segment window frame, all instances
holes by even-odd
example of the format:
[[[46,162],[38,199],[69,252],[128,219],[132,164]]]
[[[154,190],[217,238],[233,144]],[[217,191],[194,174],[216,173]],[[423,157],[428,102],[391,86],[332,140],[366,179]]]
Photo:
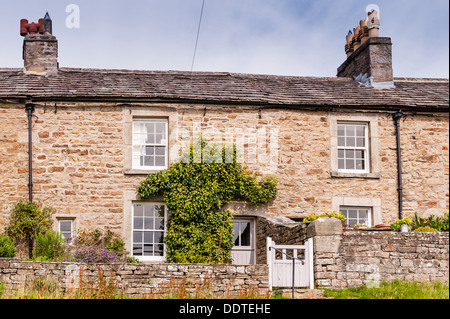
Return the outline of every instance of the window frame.
[[[131,128],[131,169],[141,171],[156,171],[163,170],[168,168],[169,158],[169,120],[166,118],[149,117],[147,118],[133,118]],[[165,139],[165,143],[157,144],[158,143],[153,143],[135,144],[135,134],[140,134],[135,131],[135,125],[139,123],[156,123],[165,125],[164,131]],[[137,155],[135,152],[135,146],[140,146],[140,148],[148,146],[153,147],[165,147],[164,156],[164,166],[155,166],[135,165],[134,157],[139,156],[142,154]]]
[[[141,256],[133,254],[134,238],[134,232],[135,230],[134,225],[135,209],[135,205],[144,205],[142,206],[151,205],[155,206],[160,205],[164,206],[164,225],[163,238],[165,238],[167,233],[167,222],[168,214],[167,205],[163,202],[132,202],[131,215],[131,255],[141,261],[166,261],[166,244],[162,242],[163,248],[163,256]],[[155,229],[150,230],[146,230],[153,232],[158,231]]]
[[[337,136],[338,140],[337,149],[338,155],[337,153],[338,163],[338,172],[345,173],[352,173],[356,174],[363,173],[370,173],[370,150],[369,127],[369,123],[360,122],[338,121],[337,124]],[[354,146],[339,146],[339,126],[343,125],[344,127],[351,126],[357,126],[364,127],[364,141],[365,145],[364,147]],[[351,169],[339,168],[339,151],[342,150],[354,150],[354,151],[358,150],[364,152],[364,169]],[[345,138],[348,136],[344,135],[344,137]]]
[[[366,226],[371,227],[373,226],[373,207],[365,206],[354,206],[344,205],[339,207],[339,211],[345,216],[344,213],[341,212],[344,210],[367,210],[367,223],[364,223]],[[358,217],[356,225],[357,224],[362,224]],[[348,217],[346,217],[345,221],[347,225],[351,226],[347,221]],[[359,216],[359,211],[358,214]]]

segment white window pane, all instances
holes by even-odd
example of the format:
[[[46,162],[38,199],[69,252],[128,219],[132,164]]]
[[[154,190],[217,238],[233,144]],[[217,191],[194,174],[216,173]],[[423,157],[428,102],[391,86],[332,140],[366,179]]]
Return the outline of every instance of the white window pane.
[[[143,156],[142,159],[143,164],[141,165],[146,166],[154,166],[154,157],[152,156]]]
[[[144,221],[144,229],[149,230],[155,229],[154,228],[154,218],[145,218]]]
[[[162,232],[153,232],[154,237],[153,237],[154,239],[154,243],[163,243],[164,233]]]
[[[355,136],[355,126],[349,125],[347,125],[346,128],[346,136]]]
[[[365,139],[363,138],[357,138],[356,141],[356,146],[359,147],[365,147]]]
[[[134,229],[143,229],[143,225],[144,226],[142,217],[135,217],[134,220]]]
[[[151,244],[144,244],[144,256],[153,256],[153,246],[155,245]]]
[[[154,155],[155,153],[155,147],[151,146],[147,146],[146,148],[145,146],[145,155]]]
[[[153,232],[145,232],[144,235],[144,243],[154,243],[153,234]]]
[[[144,210],[145,214],[143,215],[146,217],[153,217],[154,215],[154,205],[145,205]]]
[[[154,256],[163,256],[164,254],[164,245],[160,244],[156,245],[154,245]]]
[[[146,136],[145,143],[148,144],[154,144],[155,142],[155,134],[151,133],[152,134],[147,134]]]
[[[353,150],[345,150],[345,158],[350,159],[356,158],[355,157],[355,151]]]
[[[339,159],[338,162],[338,168],[341,169],[345,169],[345,160],[343,159]]]
[[[345,126],[343,125],[338,125],[338,136],[341,137],[345,136]]]
[[[164,134],[165,136],[166,127],[166,123],[156,123],[155,126],[156,131],[154,131],[158,134]]]
[[[155,130],[155,124],[153,123],[147,123],[143,124],[145,125],[145,133],[150,134],[154,134]]]
[[[365,136],[365,127],[361,125],[355,127],[356,136],[363,137]]]
[[[345,144],[345,137],[338,137],[338,146],[343,147],[347,146]]]
[[[161,156],[156,156],[155,159],[155,166],[156,166],[160,167],[165,166],[165,157]]]
[[[142,256],[142,245],[138,244],[140,245],[133,245],[133,256]]]
[[[142,238],[143,232],[135,231],[133,233],[133,242],[136,243],[142,243]]]
[[[364,160],[357,160],[355,161],[356,169],[360,170],[364,170],[365,168]]]
[[[356,142],[354,137],[347,137],[346,140],[346,146],[348,147],[352,147],[356,146]]]
[[[164,219],[165,215],[165,206],[163,205],[156,205],[154,206],[155,212],[155,216],[158,217],[163,217]]]
[[[155,220],[154,229],[158,230],[158,229],[160,230],[164,230],[164,219],[162,218],[155,218]]]
[[[143,205],[137,204],[135,204],[134,207],[134,214],[135,218],[137,216],[143,216],[143,209],[144,209]]]
[[[346,169],[355,169],[355,163],[353,159],[347,159],[345,163]]]

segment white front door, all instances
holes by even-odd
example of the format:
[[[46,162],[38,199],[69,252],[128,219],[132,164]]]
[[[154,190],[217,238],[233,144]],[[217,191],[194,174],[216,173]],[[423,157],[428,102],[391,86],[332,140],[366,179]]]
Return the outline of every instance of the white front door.
[[[253,219],[233,219],[234,242],[234,246],[232,250],[232,258],[233,264],[255,264],[255,246],[254,223]]]

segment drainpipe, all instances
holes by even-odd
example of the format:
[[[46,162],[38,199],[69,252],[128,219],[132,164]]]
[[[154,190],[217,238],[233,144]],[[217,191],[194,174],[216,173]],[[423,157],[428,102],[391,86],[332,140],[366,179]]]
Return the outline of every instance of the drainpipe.
[[[34,111],[34,104],[32,103],[26,103],[25,108],[27,112],[28,118],[28,145],[29,149],[28,151],[29,155],[28,155],[29,177],[28,187],[29,189],[29,202],[32,202],[33,198],[32,167],[32,115]],[[31,236],[31,234],[28,239],[29,245],[29,259],[33,258],[32,252],[33,248],[33,240]]]
[[[400,130],[400,119],[402,118],[403,114],[401,110],[398,110],[393,116],[396,128],[397,150],[398,181],[398,203],[399,215],[399,219],[403,219],[403,200],[402,202],[403,194],[402,176],[401,155],[401,151]]]

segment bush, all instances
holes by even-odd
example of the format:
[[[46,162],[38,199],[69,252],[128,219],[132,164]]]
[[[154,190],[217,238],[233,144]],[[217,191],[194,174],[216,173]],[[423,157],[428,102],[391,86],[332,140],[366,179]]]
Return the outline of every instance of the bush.
[[[343,222],[345,221],[345,216],[340,212],[337,213],[334,211],[330,213],[323,213],[319,215],[311,214],[307,215],[309,216],[302,221],[306,222],[309,221],[313,221],[319,218],[332,217],[339,219]]]
[[[70,259],[66,261],[71,261],[89,263],[109,263],[118,261],[119,257],[114,253],[107,250],[103,248],[92,246],[87,246],[83,247],[79,247],[72,250]]]
[[[13,242],[8,236],[0,234],[0,257],[14,257],[16,254],[16,250],[15,246]]]
[[[444,213],[443,217],[436,216],[432,214],[426,218],[422,218],[418,216],[417,212],[416,211],[415,216],[413,223],[414,228],[426,227],[430,227],[433,228],[438,231],[449,231],[449,213]]]
[[[418,228],[413,231],[414,232],[437,232],[439,231],[435,229],[428,226],[422,226]]]
[[[23,200],[21,200],[12,207],[12,212],[9,221],[9,225],[6,230],[8,235],[14,240],[30,237],[37,233],[44,233],[49,230],[53,224],[52,216],[53,210],[51,207],[44,207],[40,204]]]
[[[34,256],[42,261],[61,261],[64,257],[66,246],[66,239],[59,233],[54,231],[50,231],[44,234],[36,234],[35,241]]]

